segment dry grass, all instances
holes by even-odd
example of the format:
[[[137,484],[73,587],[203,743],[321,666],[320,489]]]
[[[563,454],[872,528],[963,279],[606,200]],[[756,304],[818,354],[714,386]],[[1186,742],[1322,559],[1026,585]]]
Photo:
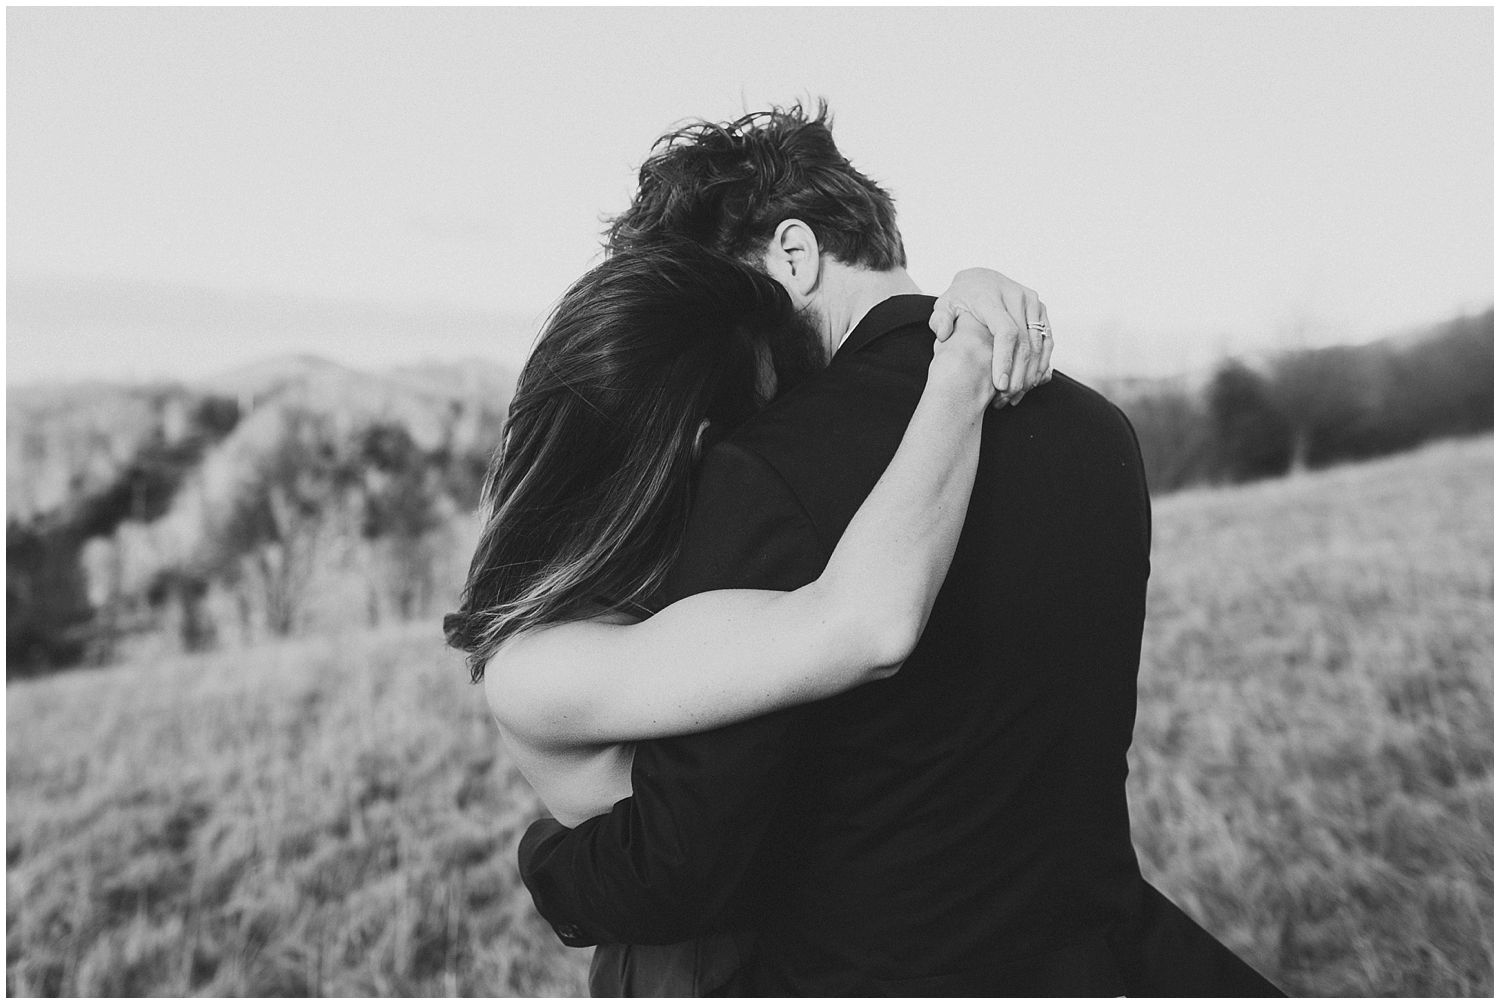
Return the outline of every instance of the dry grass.
[[[408,629],[52,677],[7,688],[7,991],[12,994],[390,995],[579,994],[586,954],[561,948],[535,914],[514,872],[514,844],[537,803],[499,751],[480,696],[432,633]],[[1492,439],[1486,438],[1279,483],[1172,497],[1159,503],[1153,587],[1131,792],[1144,868],[1166,891],[1285,987],[1306,994],[1489,994],[1492,951]]]
[[[1143,868],[1168,894],[1285,988],[1303,995],[1489,995],[1492,987],[1493,901],[1493,439],[1436,444],[1416,454],[1231,490],[1183,493],[1159,503],[1130,792]]]
[[[479,690],[470,687],[460,661],[429,634],[410,631],[296,643],[152,666],[80,672],[8,688],[8,991],[13,994],[392,995],[573,994],[581,992],[585,953],[563,949],[533,911],[516,874],[513,853],[524,823],[539,812],[529,788],[501,756]]]

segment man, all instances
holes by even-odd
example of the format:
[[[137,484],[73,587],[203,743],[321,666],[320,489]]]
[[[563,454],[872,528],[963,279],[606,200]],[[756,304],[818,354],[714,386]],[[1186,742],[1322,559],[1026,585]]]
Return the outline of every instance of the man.
[[[728,993],[789,995],[1252,995],[1278,992],[1142,881],[1130,839],[1124,787],[1149,563],[1149,506],[1138,447],[1125,416],[1096,393],[1060,374],[1017,407],[989,413],[966,529],[922,640],[897,676],[838,697],[701,735],[640,744],[634,759],[633,797],[571,831],[544,819],[522,841],[522,877],[566,944],[667,944],[730,928],[753,930],[757,946]],[[931,354],[931,301],[910,280],[890,198],[837,153],[822,106],[811,118],[796,107],[669,135],[642,169],[638,197],[610,231],[616,249],[674,234],[759,265],[784,286],[832,360],[705,455],[686,540],[662,601],[715,588],[794,589],[816,578],[847,523],[893,456],[922,388]],[[1037,366],[1046,318],[1036,312],[1010,366]]]

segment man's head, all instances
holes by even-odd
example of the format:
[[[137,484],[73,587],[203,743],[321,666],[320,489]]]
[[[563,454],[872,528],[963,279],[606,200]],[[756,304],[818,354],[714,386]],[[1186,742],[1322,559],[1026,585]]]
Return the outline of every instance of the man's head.
[[[772,275],[787,289],[797,307],[818,314],[826,307],[818,303],[819,264],[836,263],[843,268],[882,273],[905,268],[906,260],[891,197],[840,154],[833,140],[826,103],[820,101],[811,116],[799,105],[750,114],[729,123],[696,122],[661,137],[640,171],[639,187],[630,208],[612,220],[606,238],[610,253],[642,247],[666,237],[684,238],[750,263]]]
[[[906,260],[890,195],[851,165],[836,148],[826,105],[822,100],[810,117],[800,104],[749,114],[729,123],[694,122],[660,138],[640,170],[639,187],[630,208],[611,221],[607,237],[611,253],[669,236],[684,237],[733,257],[757,263],[780,223],[799,219],[815,231],[821,250],[844,264],[880,271],[906,266]]]

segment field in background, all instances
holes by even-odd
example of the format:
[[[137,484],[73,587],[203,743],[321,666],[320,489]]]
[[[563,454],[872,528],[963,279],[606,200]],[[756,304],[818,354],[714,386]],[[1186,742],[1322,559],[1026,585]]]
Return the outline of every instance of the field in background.
[[[1147,876],[1236,950],[1292,992],[1310,995],[1489,995],[1493,987],[1493,438],[1433,444],[1414,454],[1226,490],[1185,492],[1157,502],[1152,575],[1130,789],[1136,841]]]
[[[500,751],[478,690],[467,686],[459,658],[440,649],[435,627],[303,641],[16,683],[7,687],[7,990],[9,994],[480,995],[581,993],[586,954],[561,948],[534,913],[514,871],[514,847],[537,802]],[[1485,436],[1383,461],[1231,489],[1184,492],[1157,503],[1153,578],[1130,792],[1143,868],[1170,896],[1285,988],[1297,994],[1490,994],[1492,961],[1493,439]]]

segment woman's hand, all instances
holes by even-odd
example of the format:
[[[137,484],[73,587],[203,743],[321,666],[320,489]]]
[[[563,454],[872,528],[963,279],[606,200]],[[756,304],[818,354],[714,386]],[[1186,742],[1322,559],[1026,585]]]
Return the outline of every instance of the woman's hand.
[[[961,403],[971,403],[980,411],[997,400],[993,369],[998,340],[990,328],[964,309],[951,321],[948,334],[934,345],[933,359],[929,369],[929,385]]]
[[[929,324],[939,342],[944,341],[953,333],[957,320],[965,314],[972,316],[989,329],[994,338],[993,377],[997,406],[1020,403],[1026,392],[1051,378],[1050,363],[1053,341],[1045,307],[1036,292],[993,270],[974,268],[959,272],[948,289],[937,299]]]

